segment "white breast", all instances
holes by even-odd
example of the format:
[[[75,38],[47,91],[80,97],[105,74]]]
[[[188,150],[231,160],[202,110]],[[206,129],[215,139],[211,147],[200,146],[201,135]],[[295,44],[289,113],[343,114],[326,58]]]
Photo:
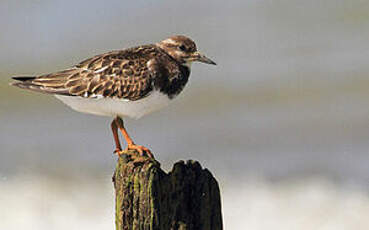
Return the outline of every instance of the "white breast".
[[[144,98],[136,101],[131,101],[124,99],[102,98],[86,98],[82,97],[70,96],[55,95],[56,97],[76,111],[98,115],[116,117],[114,116],[129,117],[137,119],[143,116],[160,109],[168,105],[170,101],[167,95],[163,94],[158,91],[151,92],[151,94]]]

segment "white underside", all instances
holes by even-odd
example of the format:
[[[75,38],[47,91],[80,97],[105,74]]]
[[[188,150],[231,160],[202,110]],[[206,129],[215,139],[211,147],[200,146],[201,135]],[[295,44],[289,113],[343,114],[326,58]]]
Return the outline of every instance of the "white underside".
[[[111,116],[113,117],[118,116],[125,117],[129,117],[137,119],[143,116],[160,109],[168,105],[170,101],[167,95],[163,94],[158,91],[151,92],[151,94],[144,98],[136,101],[131,101],[124,99],[100,98],[88,98],[72,96],[54,95],[59,99],[67,105],[78,112],[87,113],[104,116]]]

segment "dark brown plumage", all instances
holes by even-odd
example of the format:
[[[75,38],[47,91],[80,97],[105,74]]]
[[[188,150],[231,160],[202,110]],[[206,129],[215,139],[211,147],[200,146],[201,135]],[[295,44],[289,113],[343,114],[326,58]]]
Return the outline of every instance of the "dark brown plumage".
[[[155,61],[156,64],[152,66],[150,71],[146,63],[155,57],[163,63],[168,61],[168,56],[153,45],[147,45],[120,51],[115,51],[93,57],[81,62],[73,68],[58,72],[39,76],[34,78],[27,78],[20,84],[16,82],[16,86],[46,93],[58,94],[71,96],[94,97],[99,96],[120,98],[132,100],[137,100],[146,96],[151,91],[153,86],[152,81],[158,74],[155,70],[160,69],[159,62]],[[172,73],[176,68],[171,68]]]

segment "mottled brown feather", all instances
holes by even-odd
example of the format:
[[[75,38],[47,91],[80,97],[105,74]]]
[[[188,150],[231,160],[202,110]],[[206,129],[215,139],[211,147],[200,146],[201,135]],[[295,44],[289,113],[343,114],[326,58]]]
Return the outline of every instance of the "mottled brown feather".
[[[153,89],[158,90],[172,98],[180,92],[188,81],[189,73],[189,68],[182,65],[183,61],[176,60],[172,54],[169,54],[157,45],[146,45],[119,51],[114,51],[92,57],[81,62],[72,68],[54,73],[33,77],[24,78],[19,82],[15,82],[14,85],[23,88],[46,93],[85,97],[90,98],[108,97],[121,99],[138,100],[147,96]]]
[[[54,73],[39,76],[31,80],[23,82],[25,88],[33,89],[37,87],[37,91],[48,93],[54,93],[58,94],[59,91],[64,95],[90,97],[98,97],[100,96],[126,99],[131,100],[137,100],[146,96],[152,90],[153,84],[153,80],[156,76],[147,66],[148,62],[165,54],[154,45],[147,45],[120,51],[114,51],[96,56],[82,61],[73,68]]]

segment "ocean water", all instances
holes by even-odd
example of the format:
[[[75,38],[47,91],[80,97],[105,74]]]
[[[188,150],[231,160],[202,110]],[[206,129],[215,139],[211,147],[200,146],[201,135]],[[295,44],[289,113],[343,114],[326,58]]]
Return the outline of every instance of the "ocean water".
[[[368,194],[356,187],[345,187],[339,186],[327,180],[312,177],[301,180],[274,182],[254,178],[241,183],[237,187],[227,186],[222,188],[223,213],[224,229],[242,229],[246,227],[251,230],[284,229],[315,229],[319,230],[354,229],[366,229],[369,224],[367,216],[369,209],[369,201]],[[22,228],[41,229],[76,229],[85,228],[94,230],[101,229],[114,229],[114,196],[111,181],[103,177],[79,177],[69,178],[51,177],[43,174],[28,176],[17,176],[13,178],[3,178],[0,183],[1,195],[0,200],[3,207],[0,211],[1,220],[0,229],[14,230]]]

